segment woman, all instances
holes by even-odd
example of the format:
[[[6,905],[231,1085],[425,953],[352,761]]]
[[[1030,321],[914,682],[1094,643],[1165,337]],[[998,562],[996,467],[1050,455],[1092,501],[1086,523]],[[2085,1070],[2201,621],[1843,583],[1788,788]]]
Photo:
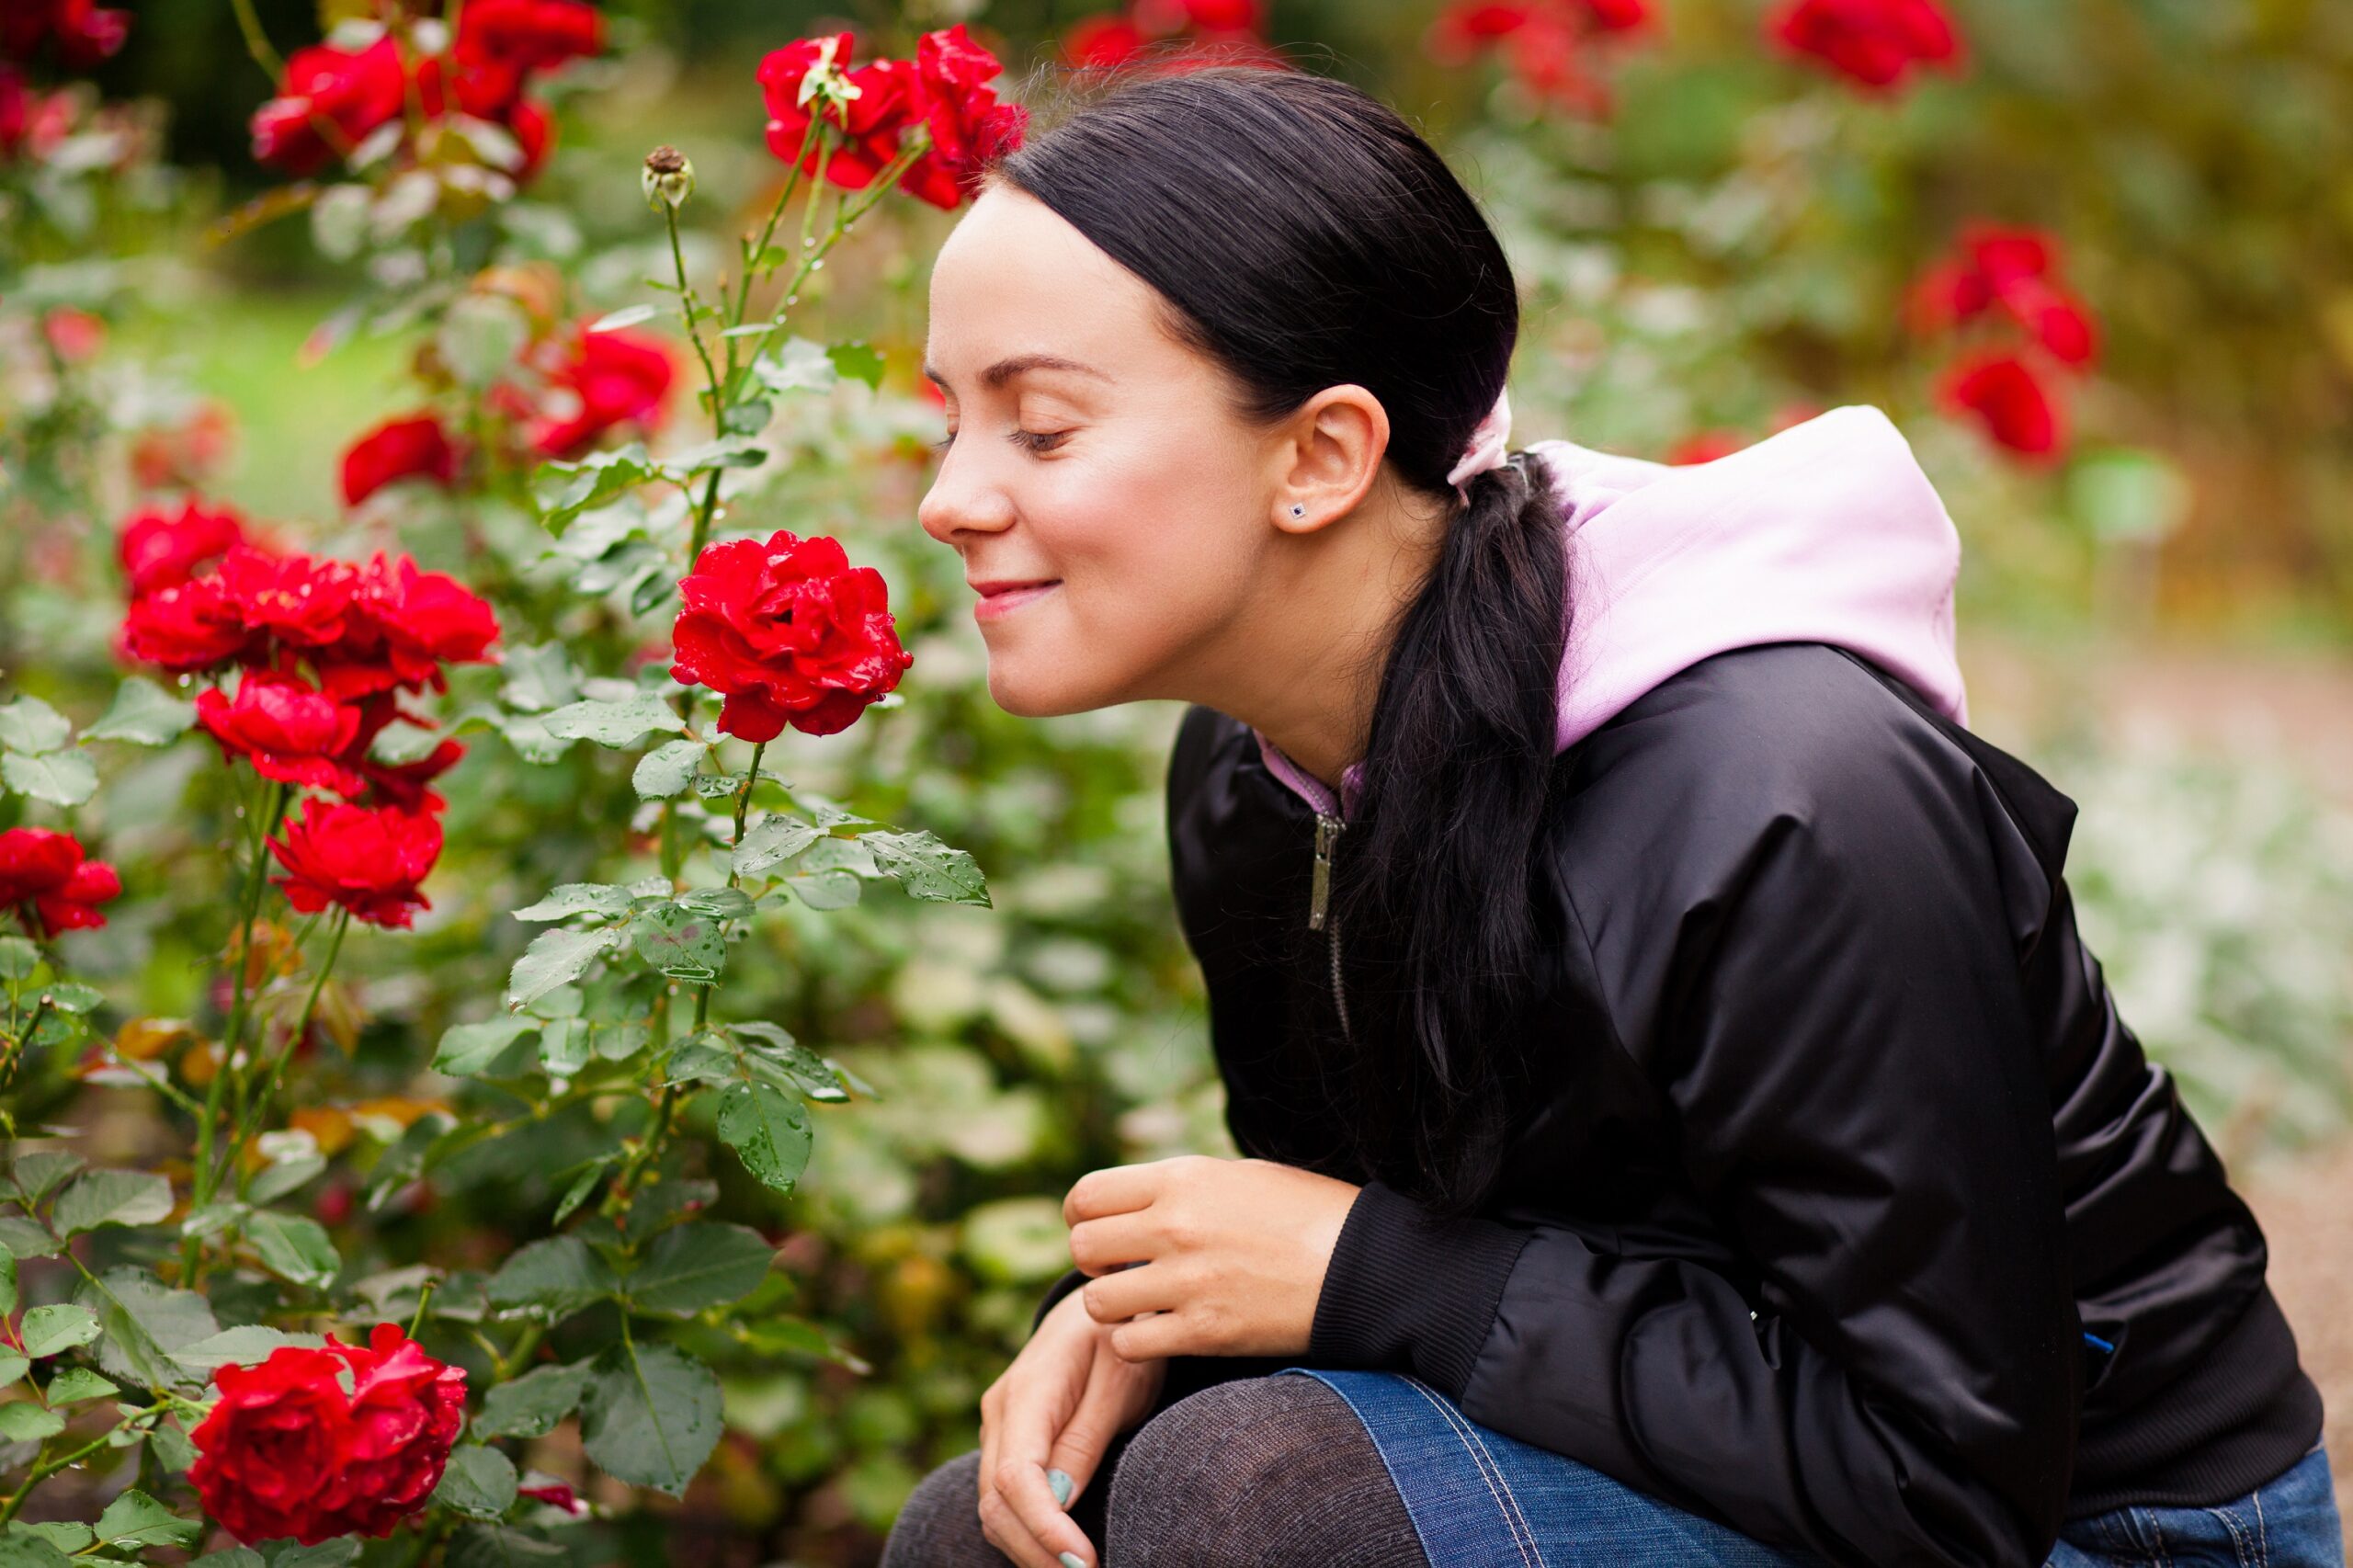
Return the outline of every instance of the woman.
[[[2340,1562],[2318,1398],[2264,1280],[2263,1239],[2164,1073],[2147,1065],[2077,937],[2061,867],[2074,806],[2025,767],[1968,733],[1950,640],[1955,531],[1901,437],[1875,409],[1843,407],[1710,465],[1673,470],[1552,441],[1506,451],[1517,296],[1497,240],[1445,165],[1397,116],[1348,86],[1302,74],[1226,67],[1120,83],[1003,158],[936,263],[926,371],[945,392],[951,432],[921,524],[962,557],[1002,707],[1040,716],[1150,698],[1188,701],[1167,777],[1174,891],[1208,995],[1239,1162],[1195,1157],[1090,1173],[1065,1202],[1074,1264],[982,1406],[983,1447],[926,1478],[893,1530],[887,1563],[1722,1563]]]

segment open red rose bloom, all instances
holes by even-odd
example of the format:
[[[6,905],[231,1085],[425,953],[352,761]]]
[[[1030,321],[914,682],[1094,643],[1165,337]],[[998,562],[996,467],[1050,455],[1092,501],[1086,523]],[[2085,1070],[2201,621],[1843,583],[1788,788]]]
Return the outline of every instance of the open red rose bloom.
[[[463,756],[464,746],[448,738],[407,760],[373,756],[378,737],[396,722],[430,731],[431,721],[401,706],[404,696],[445,688],[449,664],[490,662],[499,627],[490,605],[451,577],[380,552],[362,566],[248,544],[233,517],[190,502],[176,515],[153,507],[127,520],[120,549],[132,592],[119,642],[124,656],[182,674],[237,675],[196,694],[197,722],[232,764],[245,763],[265,779],[342,797],[338,802],[309,800],[267,844],[288,874],[278,880],[298,909],[310,913],[335,904],[369,924],[405,927],[428,903],[419,889],[443,844],[436,814],[447,802],[428,786]]]
[[[364,1347],[330,1341],[322,1348],[281,1346],[256,1366],[224,1366],[214,1375],[220,1399],[190,1436],[200,1454],[188,1473],[209,1515],[246,1545],[290,1536],[307,1546],[350,1533],[381,1537],[427,1501],[439,1481],[462,1422],[467,1373],[430,1357],[395,1324],[380,1323]]]
[[[86,858],[83,845],[71,834],[43,828],[19,827],[0,832],[0,911],[30,905],[33,921],[45,939],[64,929],[102,927],[107,922],[97,905],[119,897],[122,887],[113,865]]]
[[[811,735],[829,735],[849,727],[869,704],[891,691],[913,659],[898,643],[881,575],[872,567],[851,567],[838,540],[822,535],[803,540],[781,529],[764,541],[745,539],[707,547],[681,585],[683,608],[675,624],[673,677],[681,684],[706,686],[726,696],[718,726],[724,733],[756,743],[774,739],[787,725]]]

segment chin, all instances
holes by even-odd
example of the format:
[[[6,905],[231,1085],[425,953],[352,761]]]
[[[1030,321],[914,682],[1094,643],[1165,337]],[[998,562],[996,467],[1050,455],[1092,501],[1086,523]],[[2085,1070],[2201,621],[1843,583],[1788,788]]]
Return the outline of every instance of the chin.
[[[1127,700],[1120,691],[1103,689],[1097,682],[1067,678],[1069,672],[1049,667],[1050,663],[1031,656],[1007,657],[991,653],[987,681],[991,698],[1006,713],[1023,718],[1051,718],[1103,708]]]

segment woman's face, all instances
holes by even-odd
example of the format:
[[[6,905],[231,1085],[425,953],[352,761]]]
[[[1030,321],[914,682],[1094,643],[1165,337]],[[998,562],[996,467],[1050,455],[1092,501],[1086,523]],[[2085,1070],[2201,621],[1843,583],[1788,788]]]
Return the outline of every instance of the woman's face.
[[[1029,717],[1075,712],[1142,698],[1178,697],[1213,686],[1222,637],[1246,613],[1262,555],[1283,536],[1268,523],[1281,471],[1267,437],[1232,416],[1224,372],[1163,330],[1155,293],[1033,196],[993,184],[978,199],[940,251],[931,278],[926,371],[945,392],[950,437],[936,480],[918,510],[923,528],[962,556],[966,579],[983,591],[1000,584],[1049,584],[1039,589],[976,596],[974,611],[988,650],[991,697],[1006,711]]]

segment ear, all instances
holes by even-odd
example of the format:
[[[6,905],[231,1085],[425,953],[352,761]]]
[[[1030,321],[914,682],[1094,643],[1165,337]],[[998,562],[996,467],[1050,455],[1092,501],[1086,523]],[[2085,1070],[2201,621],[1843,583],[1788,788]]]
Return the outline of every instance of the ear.
[[[1320,391],[1286,422],[1274,438],[1273,522],[1281,530],[1298,535],[1314,532],[1356,510],[1378,479],[1391,430],[1386,412],[1379,398],[1361,386],[1347,382]]]

